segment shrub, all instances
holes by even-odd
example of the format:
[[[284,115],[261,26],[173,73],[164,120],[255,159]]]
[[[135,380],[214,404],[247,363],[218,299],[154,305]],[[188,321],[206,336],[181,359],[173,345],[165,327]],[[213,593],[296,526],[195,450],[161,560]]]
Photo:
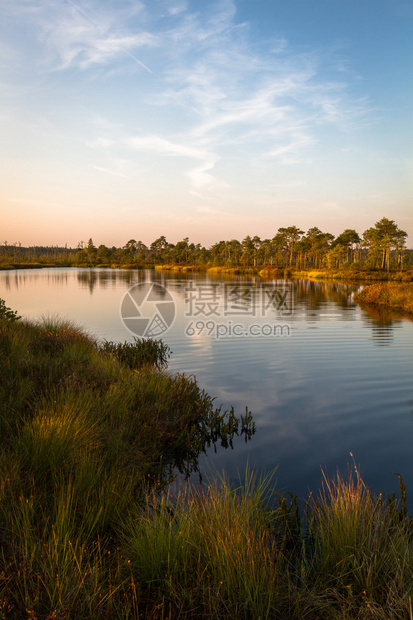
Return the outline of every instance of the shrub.
[[[166,367],[171,353],[170,348],[161,340],[149,339],[140,339],[135,337],[133,343],[128,342],[120,343],[105,340],[99,349],[104,353],[116,359],[123,364],[136,371],[146,365],[153,366],[160,370]]]
[[[2,299],[0,299],[0,322],[2,321],[7,322],[14,322],[20,319],[22,317],[18,316],[17,311],[14,311],[5,305],[5,301]]]

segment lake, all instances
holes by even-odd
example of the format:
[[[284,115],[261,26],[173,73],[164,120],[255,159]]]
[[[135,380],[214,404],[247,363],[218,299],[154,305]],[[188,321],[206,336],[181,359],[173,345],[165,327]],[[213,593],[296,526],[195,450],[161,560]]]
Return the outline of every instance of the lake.
[[[26,319],[56,314],[70,319],[100,339],[130,341],[145,329],[160,335],[173,351],[169,366],[170,371],[196,375],[199,385],[227,409],[233,405],[239,415],[248,407],[252,411],[257,430],[251,441],[236,440],[233,450],[213,449],[200,459],[201,472],[224,471],[230,479],[238,479],[248,463],[250,468],[262,473],[275,471],[278,489],[307,497],[309,489],[317,493],[322,481],[322,469],[332,475],[338,468],[345,475],[352,453],[368,486],[376,492],[398,491],[398,482],[393,472],[401,473],[407,486],[409,509],[413,507],[413,322],[394,314],[362,309],[353,302],[353,295],[359,285],[304,280],[288,281],[236,276],[231,277],[143,270],[63,269],[0,271],[0,297]]]

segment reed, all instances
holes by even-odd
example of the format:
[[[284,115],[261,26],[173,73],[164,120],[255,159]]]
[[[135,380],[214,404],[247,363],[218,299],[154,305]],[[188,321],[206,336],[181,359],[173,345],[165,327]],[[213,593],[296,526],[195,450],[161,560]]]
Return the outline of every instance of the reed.
[[[399,511],[395,498],[376,497],[366,487],[355,465],[346,481],[338,472],[335,479],[324,478],[322,492],[312,511],[309,528],[313,545],[313,558],[308,579],[311,589],[310,599],[315,608],[324,608],[325,617],[334,617],[334,609],[340,610],[340,617],[369,618],[408,618],[413,584],[413,557],[411,547],[411,528],[403,507]]]
[[[166,367],[171,354],[170,348],[161,340],[145,339],[140,339],[135,337],[133,343],[126,342],[122,343],[116,343],[104,340],[100,348],[102,352],[116,359],[123,364],[135,370],[148,365],[152,367],[154,366],[160,370]]]
[[[146,585],[145,595],[150,607],[167,607],[163,601],[167,600],[175,618],[189,613],[189,617],[270,618],[287,607],[287,590],[285,586],[287,564],[281,550],[282,543],[273,539],[271,522],[276,516],[274,512],[265,508],[269,487],[268,480],[257,480],[256,476],[247,474],[245,485],[232,489],[225,479],[213,482],[203,491],[186,488],[176,497],[165,495],[160,498],[154,495],[148,497],[140,518],[125,522],[125,553],[130,557],[132,570],[138,582]]]

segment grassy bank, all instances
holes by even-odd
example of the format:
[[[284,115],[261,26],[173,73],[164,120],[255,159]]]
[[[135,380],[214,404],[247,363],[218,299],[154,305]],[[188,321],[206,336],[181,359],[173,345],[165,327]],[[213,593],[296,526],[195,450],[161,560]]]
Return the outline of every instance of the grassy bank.
[[[224,479],[170,493],[166,487],[174,466],[185,472],[196,469],[199,453],[216,442],[229,446],[235,434],[251,435],[253,428],[249,414],[238,420],[232,411],[222,413],[192,379],[164,372],[170,349],[153,341],[118,344],[107,342],[100,345],[72,325],[51,319],[35,324],[22,321],[0,303],[0,618],[52,620],[139,618],[161,619],[270,618],[279,619],[412,618],[413,564],[410,521],[407,516],[403,484],[400,505],[392,498],[373,497],[354,468],[347,479],[326,480],[317,501],[303,501],[278,493],[270,478],[264,480],[247,473],[245,483],[234,489]]]
[[[56,267],[63,268],[72,267],[74,266],[73,262],[62,263],[61,262],[57,263],[0,263],[0,270],[7,270],[26,269],[30,269],[51,268]]]
[[[347,268],[337,269],[298,269],[294,267],[278,267],[268,266],[255,268],[238,266],[236,267],[214,266],[206,265],[189,266],[172,264],[166,265],[155,265],[155,270],[175,271],[179,272],[200,271],[205,271],[211,274],[238,275],[258,275],[264,278],[283,278],[326,279],[361,282],[359,281],[380,281],[413,282],[413,271],[409,270],[388,272],[380,270],[356,269]]]
[[[387,283],[385,284],[379,284],[369,285],[355,295],[355,302],[362,304],[366,304],[395,310],[407,313],[413,316],[413,283],[398,284],[396,283]]]
[[[232,267],[216,266],[208,267],[207,271],[212,274],[243,275],[258,275],[258,270],[254,268],[250,267]]]
[[[194,378],[169,375],[163,371],[170,350],[161,343],[147,341],[130,344],[98,343],[71,325],[56,319],[35,324],[17,320],[13,312],[0,302],[0,545],[0,618],[48,617],[65,618],[123,617],[123,606],[131,585],[126,573],[130,569],[125,557],[124,521],[139,516],[146,491],[150,488],[161,489],[171,478],[174,468],[186,473],[196,470],[200,453],[215,442],[230,445],[235,434],[251,434],[253,429],[249,414],[238,420],[233,411],[223,412],[214,406],[213,399],[199,388]]]
[[[292,276],[296,278],[330,279],[348,281],[384,281],[413,282],[413,271],[409,270],[401,271],[393,271],[389,272],[378,270],[363,270],[344,268],[342,269],[326,269],[292,270]]]
[[[203,265],[199,266],[200,265],[189,265],[167,264],[156,264],[154,268],[157,270],[165,271],[182,272],[201,272],[207,270],[207,266]]]
[[[258,270],[254,268],[235,267],[215,266],[211,266],[210,264],[198,265],[160,264],[155,266],[155,270],[165,271],[188,272],[207,272],[211,274],[241,275],[258,275]]]

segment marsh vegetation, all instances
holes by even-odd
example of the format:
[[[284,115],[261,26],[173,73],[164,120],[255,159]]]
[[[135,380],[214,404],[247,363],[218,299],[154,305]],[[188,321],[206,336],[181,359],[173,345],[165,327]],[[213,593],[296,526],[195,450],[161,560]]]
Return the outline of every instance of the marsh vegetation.
[[[413,283],[404,284],[388,283],[384,284],[376,284],[367,286],[355,295],[355,300],[362,305],[372,305],[384,309],[389,309],[404,312],[413,317]]]
[[[174,489],[169,484],[178,470],[187,475],[197,470],[199,454],[214,444],[230,446],[237,433],[250,440],[255,430],[250,412],[238,417],[233,410],[223,412],[192,378],[165,372],[170,349],[161,342],[99,343],[69,323],[56,319],[27,323],[0,301],[0,438],[0,617],[38,620],[100,618],[309,618],[410,618],[413,588],[412,523],[407,513],[404,483],[400,478],[401,497],[373,495],[363,482],[353,462],[347,478],[325,476],[323,489],[317,496],[302,498],[279,492],[272,477],[261,478],[247,471],[244,482],[234,486],[224,477]]]

